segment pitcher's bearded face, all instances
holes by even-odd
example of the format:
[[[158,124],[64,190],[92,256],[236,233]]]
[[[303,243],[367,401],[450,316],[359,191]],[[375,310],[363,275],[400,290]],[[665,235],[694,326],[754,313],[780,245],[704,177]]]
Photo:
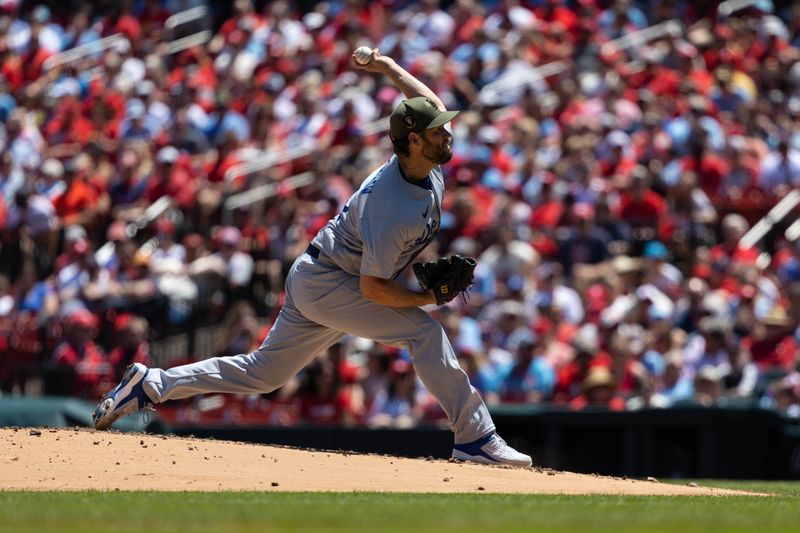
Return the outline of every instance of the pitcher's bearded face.
[[[452,135],[443,125],[433,129],[423,131],[420,136],[422,140],[422,155],[435,164],[440,165],[448,162],[452,157]]]

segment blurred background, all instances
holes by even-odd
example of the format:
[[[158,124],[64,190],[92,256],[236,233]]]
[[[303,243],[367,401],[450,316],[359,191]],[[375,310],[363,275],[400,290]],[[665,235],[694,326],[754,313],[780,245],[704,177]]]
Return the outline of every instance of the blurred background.
[[[114,385],[130,362],[165,367],[258,348],[282,304],[284,277],[293,261],[369,173],[391,156],[386,117],[403,96],[385,79],[352,69],[349,56],[358,45],[377,46],[437,92],[448,108],[463,110],[454,124],[454,158],[444,169],[448,188],[439,236],[421,258],[457,253],[478,257],[477,283],[468,299],[433,310],[508,440],[544,466],[605,473],[708,477],[797,477],[800,473],[800,376],[798,372],[800,299],[800,6],[788,1],[454,1],[214,2],[169,0],[39,2],[0,0],[0,424],[89,423],[86,407]],[[416,377],[409,354],[359,338],[345,338],[280,389],[268,395],[208,395],[158,406],[159,428],[198,435],[420,455],[448,455],[452,438],[442,411]]]

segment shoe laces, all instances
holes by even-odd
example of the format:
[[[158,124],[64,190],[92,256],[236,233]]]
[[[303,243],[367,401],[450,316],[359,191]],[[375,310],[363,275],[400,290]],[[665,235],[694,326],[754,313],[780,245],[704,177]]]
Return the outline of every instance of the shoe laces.
[[[489,443],[490,449],[494,451],[498,451],[503,450],[508,448],[506,441],[501,437],[499,435],[495,434],[493,439]]]

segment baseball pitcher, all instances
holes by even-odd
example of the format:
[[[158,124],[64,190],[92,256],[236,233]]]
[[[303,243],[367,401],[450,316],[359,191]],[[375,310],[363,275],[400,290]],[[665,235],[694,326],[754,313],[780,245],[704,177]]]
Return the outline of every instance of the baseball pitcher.
[[[511,448],[498,436],[486,406],[460,366],[442,327],[419,306],[448,302],[471,283],[474,260],[455,256],[413,268],[425,292],[411,292],[394,279],[427,246],[439,229],[444,185],[441,166],[452,158],[452,134],[446,126],[458,113],[446,110],[439,97],[390,58],[373,49],[369,58],[359,56],[352,64],[357,68],[384,75],[406,96],[390,116],[390,134],[395,153],[388,162],[373,172],[350,198],[340,213],[319,231],[304,254],[296,259],[286,279],[286,303],[260,348],[253,353],[209,359],[165,370],[137,364],[131,365],[120,383],[102,399],[93,416],[96,429],[106,429],[118,418],[162,402],[205,393],[265,393],[279,388],[316,356],[348,333],[409,350],[418,375],[446,412],[455,435],[454,458],[474,462],[530,466],[532,458]]]

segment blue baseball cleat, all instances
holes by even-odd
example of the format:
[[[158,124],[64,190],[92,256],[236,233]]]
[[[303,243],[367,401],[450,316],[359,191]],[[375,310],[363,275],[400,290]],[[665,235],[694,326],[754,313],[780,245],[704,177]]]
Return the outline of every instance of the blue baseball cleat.
[[[495,432],[482,438],[472,442],[464,444],[456,444],[453,449],[452,458],[459,460],[487,464],[501,464],[514,466],[529,467],[533,464],[530,456],[518,452],[510,446]]]
[[[95,429],[101,430],[109,428],[119,417],[138,412],[152,406],[153,402],[146,394],[143,388],[144,379],[148,372],[148,368],[140,363],[134,363],[128,367],[121,381],[115,388],[105,395],[97,407],[93,415]]]

